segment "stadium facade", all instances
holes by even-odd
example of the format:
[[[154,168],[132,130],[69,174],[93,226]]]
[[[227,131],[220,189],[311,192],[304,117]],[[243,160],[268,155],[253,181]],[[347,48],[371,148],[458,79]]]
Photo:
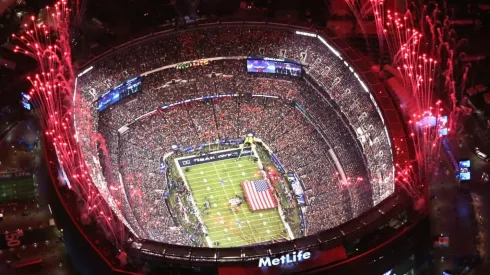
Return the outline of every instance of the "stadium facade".
[[[151,59],[140,63],[136,71],[122,67],[117,83],[132,77],[136,74],[145,77],[161,69],[186,67],[188,63],[200,65],[222,59],[246,60],[250,56],[265,56],[283,61],[288,57],[287,43],[302,42],[309,51],[294,53],[292,60],[302,64],[304,80],[319,89],[325,100],[336,104],[344,119],[356,133],[357,141],[355,146],[361,150],[363,163],[369,180],[370,194],[349,220],[334,227],[286,241],[262,245],[224,248],[196,247],[161,241],[142,231],[134,211],[128,211],[131,205],[128,201],[126,209],[117,207],[109,197],[105,201],[132,233],[125,246],[130,264],[124,268],[114,261],[116,254],[101,253],[90,236],[91,232],[77,221],[74,207],[69,207],[65,194],[70,193],[69,188],[56,185],[58,195],[76,227],[105,261],[115,273],[146,270],[155,272],[173,270],[227,274],[236,273],[272,274],[288,272],[321,272],[329,269],[340,274],[347,272],[349,268],[377,254],[386,255],[398,240],[413,238],[425,216],[412,210],[411,199],[395,187],[395,165],[408,163],[414,158],[407,133],[406,126],[392,97],[371,71],[371,66],[351,47],[332,33],[287,25],[271,23],[222,22],[201,25],[189,31],[218,33],[218,37],[233,37],[233,33],[253,32],[252,36],[247,36],[242,39],[257,36],[267,37],[271,33],[283,33],[286,38],[274,44],[278,46],[271,50],[259,43],[271,40],[239,41],[243,46],[226,45],[225,41],[218,39],[215,45],[205,45],[214,51],[207,53],[185,53],[178,58],[189,57],[185,60],[176,59],[163,51],[164,59],[154,64]],[[140,47],[152,41],[168,41],[172,36],[188,32],[184,30],[169,30],[161,33],[154,33],[122,45],[96,58],[84,66],[93,68],[80,74],[77,84],[86,98],[96,102],[105,92],[92,87],[92,83],[99,83],[98,74],[106,76],[102,70],[109,57]],[[352,79],[353,85],[336,93],[335,85],[338,77],[325,78],[331,68],[327,64],[338,63],[350,73],[344,76]],[[92,172],[92,179],[102,194],[109,194],[102,167],[95,161],[97,165],[86,163]],[[137,115],[117,130],[121,135],[130,130],[132,125],[159,112],[164,108],[160,107]],[[53,180],[57,180],[59,171],[55,152],[48,147],[45,152],[51,166]],[[358,96],[370,103],[371,110],[353,110],[348,107],[360,103],[349,101]],[[373,271],[381,272],[392,264],[373,265],[371,260],[368,265]],[[97,153],[88,151],[86,161],[93,161]],[[83,140],[83,127],[76,127],[78,139]],[[365,242],[364,236],[376,236],[376,242]],[[91,114],[99,116],[95,103]],[[325,52],[315,53],[316,47],[323,47]],[[174,104],[180,100],[172,100],[168,104]],[[366,118],[367,126],[361,125]],[[371,122],[372,115],[378,117]],[[349,97],[343,98],[342,93]],[[410,242],[404,242],[408,247]]]

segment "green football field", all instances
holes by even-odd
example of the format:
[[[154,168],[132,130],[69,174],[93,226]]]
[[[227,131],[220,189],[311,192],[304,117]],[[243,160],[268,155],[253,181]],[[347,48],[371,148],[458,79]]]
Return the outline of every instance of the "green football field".
[[[220,247],[233,247],[274,240],[287,238],[284,225],[276,209],[259,210],[252,213],[245,198],[241,183],[245,181],[263,179],[257,164],[245,157],[239,160],[229,159],[191,166],[187,173],[182,169],[200,213],[204,210],[206,201],[210,202],[210,208],[205,215],[201,216],[208,230],[212,246],[217,241]],[[230,206],[229,200],[235,198],[237,194],[243,198],[243,202],[234,212]],[[224,180],[224,185],[220,183],[219,179]]]
[[[35,198],[35,191],[36,189],[34,185],[33,178],[31,177],[24,177],[26,178],[9,179],[0,181],[0,203],[19,202],[23,202],[31,200]]]

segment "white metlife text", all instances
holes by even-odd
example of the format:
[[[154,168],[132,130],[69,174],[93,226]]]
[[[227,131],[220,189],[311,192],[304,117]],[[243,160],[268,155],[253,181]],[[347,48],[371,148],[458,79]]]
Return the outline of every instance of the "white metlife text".
[[[290,253],[287,254],[277,258],[265,257],[259,259],[259,267],[264,267],[282,265],[292,263],[300,262],[304,260],[308,259],[311,257],[311,253],[307,251],[306,252],[300,251],[296,252],[295,250],[292,254]]]

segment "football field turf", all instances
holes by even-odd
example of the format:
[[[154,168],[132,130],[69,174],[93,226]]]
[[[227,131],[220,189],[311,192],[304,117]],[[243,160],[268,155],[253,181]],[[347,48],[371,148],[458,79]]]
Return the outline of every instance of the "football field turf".
[[[205,215],[200,214],[208,230],[209,237],[213,246],[215,242],[219,242],[219,247],[233,247],[274,240],[287,238],[284,225],[276,208],[251,212],[240,183],[247,181],[262,179],[262,175],[259,171],[259,166],[247,157],[243,157],[237,161],[229,159],[191,166],[188,172],[182,171],[190,187],[192,195],[201,214],[207,200],[210,204],[210,208]],[[242,204],[233,212],[230,206],[230,199],[236,198],[238,194],[243,200]],[[225,182],[220,184],[220,179]]]

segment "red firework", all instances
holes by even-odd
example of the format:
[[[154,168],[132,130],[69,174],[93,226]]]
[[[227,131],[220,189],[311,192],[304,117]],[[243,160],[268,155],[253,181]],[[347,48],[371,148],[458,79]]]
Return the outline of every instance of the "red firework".
[[[73,104],[75,96],[74,87],[76,78],[73,69],[71,57],[69,30],[71,19],[79,15],[72,13],[67,1],[59,1],[52,7],[46,7],[44,11],[46,15],[44,22],[40,22],[36,17],[32,16],[30,23],[24,25],[24,31],[18,35],[13,34],[12,37],[17,40],[19,45],[13,50],[36,59],[38,65],[37,73],[26,78],[32,83],[32,88],[29,93],[36,104],[42,123],[45,143],[51,143],[55,150],[69,189],[77,195],[76,200],[81,223],[85,224],[91,221],[96,221],[107,237],[121,249],[127,234],[124,226],[120,221],[125,222],[118,207],[121,201],[122,195],[120,189],[114,184],[104,184],[93,179],[91,175],[97,167],[92,163],[88,163],[90,156],[84,155],[82,148],[85,142],[92,145],[100,140],[91,128],[91,116],[82,98],[77,99],[77,107]],[[77,130],[85,131],[87,135],[81,136],[77,135]],[[74,1],[73,6],[78,7],[80,1]]]

